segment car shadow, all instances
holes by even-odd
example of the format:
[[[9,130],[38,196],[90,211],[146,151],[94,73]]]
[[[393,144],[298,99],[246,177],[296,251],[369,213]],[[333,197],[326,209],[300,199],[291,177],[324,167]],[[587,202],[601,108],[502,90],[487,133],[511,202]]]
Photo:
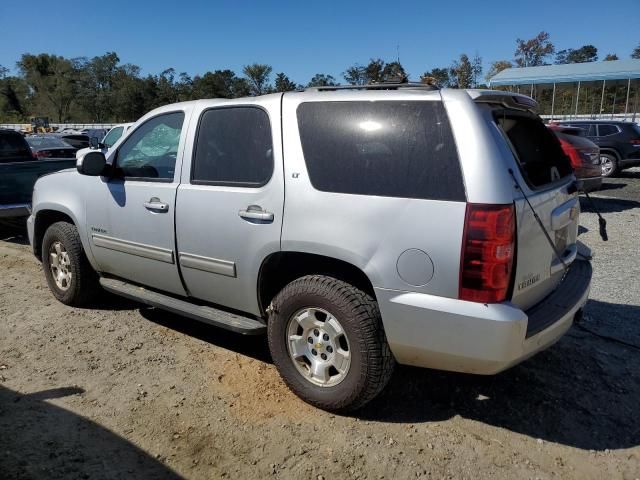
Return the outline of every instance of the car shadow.
[[[535,438],[588,450],[623,449],[640,445],[640,367],[638,350],[592,334],[575,325],[557,344],[512,369],[494,376],[478,376],[434,371],[400,366],[384,393],[364,408],[358,415],[371,421],[411,423],[439,421],[459,416],[509,430]],[[640,349],[640,307],[615,304],[590,300],[587,306],[585,323],[591,331],[623,340],[635,339],[635,343]]]
[[[182,478],[171,469],[119,435],[82,416],[47,402],[51,399],[83,394],[85,390],[75,387],[58,388],[24,395],[0,385],[0,470],[2,478],[31,479],[68,478],[137,478],[178,479]]]
[[[266,363],[272,363],[265,335],[243,335],[169,312],[154,308],[140,309],[140,314],[146,319],[164,327],[174,330],[224,349],[245,355]]]
[[[604,198],[592,195],[591,196],[597,210],[601,213],[610,213],[621,212],[640,207],[640,202],[632,200],[613,198]],[[581,212],[587,212],[594,213],[595,209],[589,200],[585,197],[581,195],[580,200]]]
[[[371,421],[415,424],[446,420],[458,416],[474,420],[535,438],[588,450],[622,449],[640,445],[640,368],[640,356],[636,349],[618,343],[610,338],[634,342],[640,349],[640,307],[589,300],[583,322],[587,329],[603,337],[597,336],[575,325],[557,344],[513,368],[495,376],[479,376],[400,366],[383,394],[353,416]],[[227,350],[246,355],[266,363],[272,363],[265,337],[244,336],[150,307],[139,312],[147,320]]]
[[[26,224],[26,218],[19,217],[21,218],[4,219],[0,220],[0,241],[3,241],[20,245],[29,245]]]
[[[598,192],[601,192],[609,190],[614,190],[623,188],[628,187],[626,183],[603,182],[600,189],[599,188]]]

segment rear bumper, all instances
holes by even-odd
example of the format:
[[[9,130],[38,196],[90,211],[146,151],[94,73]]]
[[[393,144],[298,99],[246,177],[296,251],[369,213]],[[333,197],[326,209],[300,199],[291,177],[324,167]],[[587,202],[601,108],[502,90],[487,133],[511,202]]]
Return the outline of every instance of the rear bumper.
[[[417,293],[388,290],[379,288],[375,290],[381,311],[387,339],[397,361],[402,364],[452,371],[480,374],[495,374],[520,362],[555,343],[572,325],[574,317],[587,301],[591,279],[591,267],[588,262],[576,261],[571,266],[564,279],[552,294],[526,313],[511,303],[493,304],[483,304]]]
[[[27,217],[30,213],[30,203],[20,203],[18,204],[10,204],[0,205],[0,218],[21,217]]]

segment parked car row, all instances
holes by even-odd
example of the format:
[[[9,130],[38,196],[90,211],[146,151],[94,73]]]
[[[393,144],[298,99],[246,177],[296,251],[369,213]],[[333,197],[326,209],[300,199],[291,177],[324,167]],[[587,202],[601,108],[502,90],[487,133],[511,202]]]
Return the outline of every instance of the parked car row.
[[[112,146],[132,124],[116,125],[105,137],[105,130],[88,130],[83,132],[67,129],[54,133],[43,133],[28,135],[9,129],[0,129],[0,217],[16,217],[28,215],[34,183],[42,175],[75,166],[77,152],[90,146],[91,140],[106,149]]]
[[[601,163],[600,150],[598,146],[584,136],[584,131],[578,128],[552,124],[548,126],[556,135],[562,147],[563,152],[567,155],[574,170],[576,177],[582,181],[582,189],[588,192],[600,189],[602,184],[602,168]]]
[[[640,165],[640,126],[635,123],[617,121],[591,120],[573,121],[561,121],[557,124],[581,129],[586,137],[597,145],[600,149],[602,172],[603,177],[613,176],[625,169]]]

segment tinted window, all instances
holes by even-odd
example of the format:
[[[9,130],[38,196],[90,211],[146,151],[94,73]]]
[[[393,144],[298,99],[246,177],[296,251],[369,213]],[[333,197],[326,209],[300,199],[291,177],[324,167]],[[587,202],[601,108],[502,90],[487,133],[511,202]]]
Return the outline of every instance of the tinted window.
[[[26,138],[29,145],[34,148],[41,148],[39,149],[48,148],[54,148],[58,147],[63,148],[74,148],[69,144],[60,138],[54,137],[41,137],[31,136]]]
[[[598,135],[601,136],[605,136],[612,135],[618,133],[618,131],[617,127],[613,125],[601,124],[599,125],[598,126]]]
[[[196,143],[192,174],[192,183],[225,184],[253,187],[261,186],[267,183],[273,172],[273,155],[272,138],[269,117],[262,109],[251,107],[209,109],[201,117]]]
[[[587,124],[582,123],[578,124],[574,124],[570,125],[567,126],[575,127],[581,129],[584,133],[585,136],[595,137],[597,135],[595,131],[595,125],[591,124]]]
[[[564,177],[572,173],[572,169],[568,158],[564,153],[556,136],[544,125],[540,119],[524,115],[510,114],[496,115],[496,122],[505,133],[514,149],[521,171],[528,184],[533,187],[539,187]]]
[[[132,133],[118,149],[117,164],[125,177],[173,180],[176,160],[180,137],[184,116],[184,112],[175,112],[157,116],[147,121]]]
[[[380,101],[376,102],[321,102],[303,103],[298,107],[297,116],[304,155],[312,185],[318,190],[331,192],[396,197],[464,201],[465,193],[455,144],[446,113],[441,102],[433,101]]]
[[[4,133],[0,132],[0,162],[10,162],[15,161],[34,160],[30,149],[24,138],[20,134],[14,133]]]

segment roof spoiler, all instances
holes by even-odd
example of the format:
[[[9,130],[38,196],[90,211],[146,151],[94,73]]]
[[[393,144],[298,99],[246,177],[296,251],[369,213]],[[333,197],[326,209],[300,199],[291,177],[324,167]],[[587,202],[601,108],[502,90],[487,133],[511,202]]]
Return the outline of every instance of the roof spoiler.
[[[523,95],[510,93],[491,91],[483,92],[472,100],[477,103],[483,103],[500,104],[506,108],[530,112],[536,114],[538,113],[538,103],[530,97]]]

